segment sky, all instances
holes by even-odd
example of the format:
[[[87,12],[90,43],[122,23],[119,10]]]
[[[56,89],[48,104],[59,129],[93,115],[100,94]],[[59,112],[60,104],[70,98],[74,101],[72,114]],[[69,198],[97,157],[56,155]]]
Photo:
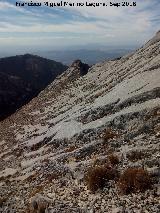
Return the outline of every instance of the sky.
[[[102,7],[69,7],[48,7],[44,5],[45,0],[32,0],[33,3],[38,2],[42,3],[41,7],[30,6],[20,7],[16,7],[16,0],[0,0],[0,46],[1,51],[5,51],[22,50],[26,51],[31,50],[48,50],[70,48],[74,46],[85,47],[93,45],[106,46],[134,46],[141,45],[153,36],[160,28],[160,0],[135,0],[137,7],[116,7],[112,6]],[[88,2],[104,2],[109,4],[110,0],[88,0]],[[87,2],[84,0],[68,0],[68,2],[76,3],[79,2]],[[30,0],[17,0],[18,3],[23,2],[30,3]],[[56,2],[60,2],[60,0],[48,0],[49,3]],[[121,3],[125,0],[114,0],[110,2],[117,2]],[[132,0],[128,0],[127,2],[132,3]]]

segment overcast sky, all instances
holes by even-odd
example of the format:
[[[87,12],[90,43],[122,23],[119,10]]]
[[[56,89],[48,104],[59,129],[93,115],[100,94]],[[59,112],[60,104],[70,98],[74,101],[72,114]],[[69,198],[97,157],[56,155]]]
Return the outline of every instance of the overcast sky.
[[[154,35],[154,33],[160,29],[160,0],[137,0],[137,7],[108,7],[92,8],[86,7],[78,8],[80,7],[50,8],[45,6],[41,7],[15,7],[16,0],[0,0],[0,47],[7,51],[13,49],[46,49],[54,49],[73,46],[75,45],[79,46],[83,45],[96,44],[115,46],[116,45],[136,45],[140,45]],[[72,0],[69,2],[83,2],[86,0]],[[106,0],[100,0],[97,2],[111,2]],[[16,2],[31,2],[28,0],[24,1],[20,0]],[[112,2],[122,2],[122,0],[113,0]],[[88,2],[96,2],[96,0],[88,0]],[[46,0],[39,0],[39,2],[43,2]],[[38,0],[32,0],[32,2],[36,2]],[[50,3],[54,0],[48,0]],[[54,2],[57,2],[61,0],[56,0]],[[131,0],[127,2],[132,2]]]

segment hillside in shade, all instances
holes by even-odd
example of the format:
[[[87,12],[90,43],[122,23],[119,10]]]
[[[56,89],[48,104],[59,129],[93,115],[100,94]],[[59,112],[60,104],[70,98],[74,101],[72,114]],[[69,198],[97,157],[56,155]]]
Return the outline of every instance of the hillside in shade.
[[[160,31],[148,43],[133,53],[118,59],[96,64],[88,69],[87,65],[82,66],[80,61],[75,62],[36,97],[20,110],[0,123],[0,156],[1,160],[0,171],[0,193],[1,197],[0,206],[2,212],[20,212],[75,213],[101,213],[105,212],[112,213],[127,213],[149,212],[159,213],[160,207],[159,199],[160,195],[160,97]],[[79,75],[82,67],[87,70],[84,76]]]
[[[0,59],[0,119],[2,119],[14,112],[19,108],[28,102],[40,92],[59,75],[63,73],[67,68],[67,66],[65,66],[60,63],[50,60],[42,58],[37,56],[26,54],[27,55],[14,56]]]

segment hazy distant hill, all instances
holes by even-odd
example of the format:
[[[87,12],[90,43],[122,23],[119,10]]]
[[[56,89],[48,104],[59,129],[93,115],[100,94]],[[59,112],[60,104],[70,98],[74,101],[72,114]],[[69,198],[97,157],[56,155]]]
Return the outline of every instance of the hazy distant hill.
[[[103,49],[102,50],[94,49],[87,50],[87,49],[68,50],[61,50],[47,51],[43,51],[37,52],[37,54],[46,58],[54,60],[59,61],[64,64],[69,65],[75,60],[78,58],[79,59],[85,63],[86,63],[91,65],[102,61],[108,59],[112,59],[123,56],[123,55],[128,53],[132,51],[134,49],[130,48],[111,48],[107,50]]]
[[[0,59],[0,119],[13,112],[24,104],[30,100],[55,79],[57,75],[61,74],[61,73],[68,68],[60,63],[33,55],[25,54],[27,55],[23,55],[10,57]]]

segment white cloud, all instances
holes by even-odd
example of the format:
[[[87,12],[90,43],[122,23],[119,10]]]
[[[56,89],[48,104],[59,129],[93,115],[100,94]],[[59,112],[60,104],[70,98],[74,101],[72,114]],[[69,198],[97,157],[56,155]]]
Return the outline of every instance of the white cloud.
[[[22,8],[18,7],[17,7],[14,5],[10,3],[2,1],[1,3],[0,1],[0,10],[7,11],[5,10],[13,9],[19,11],[23,11],[24,13],[24,10]]]
[[[153,1],[149,0],[137,0],[137,7],[119,8],[108,7],[94,8],[85,7],[81,8],[77,7],[71,8],[65,8],[70,14],[75,15],[77,12],[77,18],[75,20],[67,15],[66,20],[62,16],[60,20],[65,22],[58,25],[60,15],[54,14],[54,8],[53,13],[36,9],[35,12],[26,10],[26,8],[16,7],[10,3],[4,2],[0,2],[0,9],[5,11],[10,10],[16,10],[24,14],[21,20],[16,21],[16,15],[11,23],[6,21],[4,22],[0,21],[0,33],[30,33],[28,32],[35,33],[38,37],[38,33],[53,33],[53,37],[53,39],[61,41],[64,37],[71,43],[73,38],[78,42],[96,42],[121,43],[131,43],[142,42],[148,39],[155,29],[152,25],[152,17],[156,15],[148,9],[144,11],[144,7],[149,7]],[[23,34],[23,38],[28,42],[32,43],[31,40],[35,41],[33,37],[27,38]],[[36,19],[31,22],[31,17],[42,17],[44,14],[44,22],[40,19]],[[73,33],[74,35],[75,33],[80,34],[79,39],[78,36],[69,36]],[[70,0],[73,2],[81,2],[86,0]],[[50,39],[49,37],[43,37],[47,43]],[[107,0],[100,0],[97,2],[107,2]],[[10,42],[15,41],[16,38],[11,38]],[[54,33],[58,33],[61,35],[56,37]],[[87,0],[91,2],[95,2],[97,0]],[[33,0],[39,2],[39,1],[44,2],[44,0]],[[114,38],[118,38],[117,42]],[[91,22],[91,19],[96,20]],[[0,43],[3,43],[1,38]],[[20,21],[23,23],[21,25]],[[27,22],[27,27],[25,26]],[[38,38],[39,43],[41,43]],[[51,0],[48,1],[52,2]]]
[[[35,24],[25,27],[27,26],[23,26],[11,24],[7,22],[0,22],[0,32],[28,32],[36,32],[34,33],[43,32],[63,32],[61,33],[69,32],[74,33],[72,32],[81,33],[91,33],[100,34],[106,31],[105,30],[100,27],[98,27],[98,24],[94,23],[87,23],[77,22],[73,22],[66,24],[44,24]]]

